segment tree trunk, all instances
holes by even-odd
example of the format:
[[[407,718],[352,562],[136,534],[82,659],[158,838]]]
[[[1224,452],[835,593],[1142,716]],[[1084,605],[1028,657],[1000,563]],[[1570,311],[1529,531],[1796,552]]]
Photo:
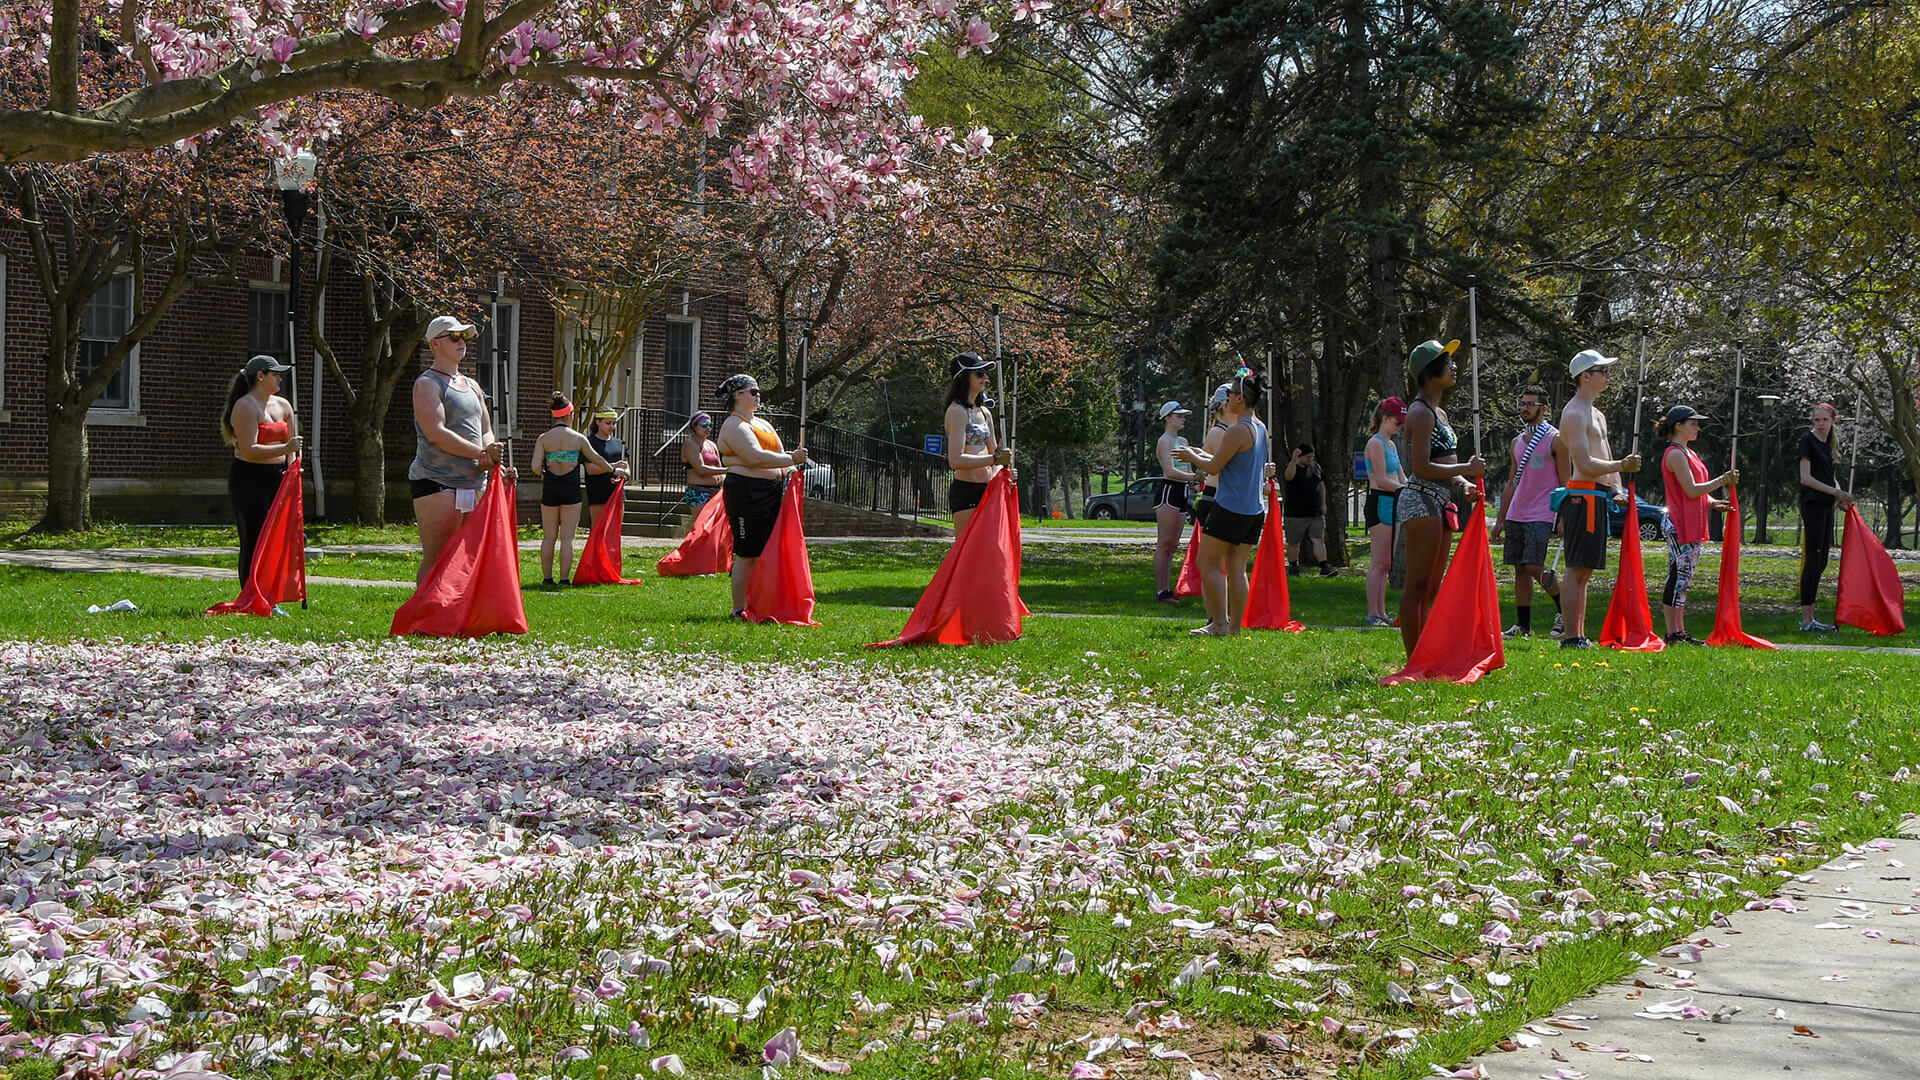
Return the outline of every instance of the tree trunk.
[[[385,524],[386,488],[386,465],[384,433],[377,417],[371,424],[359,417],[355,417],[353,426],[355,447],[355,517],[360,524]]]
[[[89,478],[90,449],[85,421],[86,409],[50,408],[48,432],[48,491],[45,511],[34,532],[67,532],[87,529],[91,525]]]

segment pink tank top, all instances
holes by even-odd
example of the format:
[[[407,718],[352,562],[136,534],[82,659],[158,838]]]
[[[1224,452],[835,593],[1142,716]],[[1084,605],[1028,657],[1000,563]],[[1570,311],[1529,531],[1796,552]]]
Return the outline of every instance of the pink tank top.
[[[1687,497],[1678,480],[1667,464],[1667,456],[1677,450],[1684,452],[1693,481],[1697,484],[1705,484],[1709,478],[1708,470],[1698,455],[1691,450],[1670,443],[1668,449],[1663,453],[1661,473],[1663,480],[1668,513],[1674,528],[1675,539],[1681,544],[1706,541],[1708,533],[1709,496]]]
[[[1540,439],[1526,465],[1524,473],[1517,482],[1507,517],[1509,521],[1551,523],[1555,518],[1551,505],[1551,493],[1558,484],[1558,474],[1551,451],[1551,443],[1555,433],[1549,425],[1549,434]],[[1512,460],[1518,465],[1534,432],[1532,428],[1523,430],[1513,443]]]

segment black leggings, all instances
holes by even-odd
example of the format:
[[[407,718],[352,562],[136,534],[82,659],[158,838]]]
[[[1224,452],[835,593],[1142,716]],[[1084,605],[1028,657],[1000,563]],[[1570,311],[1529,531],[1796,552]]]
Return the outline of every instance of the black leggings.
[[[284,463],[255,463],[233,458],[230,465],[228,485],[239,531],[239,554],[238,577],[243,585],[249,580],[252,560],[257,541],[282,481],[286,467]]]
[[[1835,520],[1834,503],[1802,503],[1800,509],[1802,524],[1803,549],[1799,593],[1799,603],[1804,606],[1814,604],[1819,583],[1828,565],[1832,545]]]

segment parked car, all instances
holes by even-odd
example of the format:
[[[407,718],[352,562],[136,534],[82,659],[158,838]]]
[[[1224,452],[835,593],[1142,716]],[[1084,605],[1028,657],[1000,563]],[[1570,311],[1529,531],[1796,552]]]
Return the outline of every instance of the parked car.
[[[1665,508],[1641,498],[1636,497],[1640,538],[1646,543],[1658,542],[1664,539],[1671,527]],[[1609,536],[1617,539],[1623,535],[1628,508],[1607,498]]]
[[[1145,477],[1134,481],[1121,491],[1090,496],[1083,505],[1083,517],[1094,520],[1155,521],[1154,503],[1160,481],[1158,477]]]
[[[804,491],[808,497],[823,500],[832,498],[835,486],[834,475],[831,466],[823,462],[810,460],[800,467],[804,480]]]

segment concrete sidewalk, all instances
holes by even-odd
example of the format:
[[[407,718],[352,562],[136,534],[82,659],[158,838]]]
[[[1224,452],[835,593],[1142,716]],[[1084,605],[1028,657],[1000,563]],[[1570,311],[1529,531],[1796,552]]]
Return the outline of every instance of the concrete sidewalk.
[[[1773,907],[1738,911],[1646,962],[1628,983],[1612,985],[1562,1008],[1551,1024],[1544,1018],[1513,1036],[1519,1050],[1487,1053],[1476,1060],[1493,1080],[1579,1080],[1744,1080],[1788,1075],[1797,1080],[1909,1080],[1920,1075],[1920,893],[1915,874],[1920,857],[1920,818],[1907,818],[1900,830],[1904,839],[1871,841],[1782,886]]]

